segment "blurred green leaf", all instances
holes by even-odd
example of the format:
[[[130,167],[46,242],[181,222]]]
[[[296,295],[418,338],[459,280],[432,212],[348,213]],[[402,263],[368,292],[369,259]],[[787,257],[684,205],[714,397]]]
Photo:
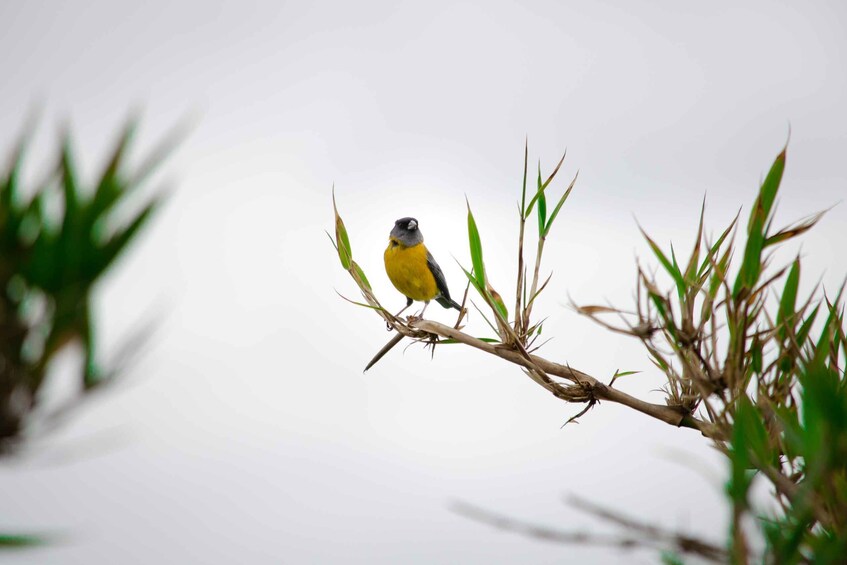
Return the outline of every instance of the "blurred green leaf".
[[[684,565],[684,561],[677,553],[670,551],[663,551],[661,554],[661,560],[664,565]]]
[[[122,133],[111,151],[102,177],[95,187],[87,185],[79,173],[70,135],[65,132],[59,141],[59,162],[44,169],[41,184],[20,192],[17,187],[23,144],[16,146],[10,170],[0,173],[0,288],[8,290],[10,281],[14,280],[14,292],[0,299],[0,335],[4,336],[2,358],[8,370],[4,375],[15,375],[17,382],[7,384],[30,398],[36,398],[47,374],[53,356],[69,342],[81,343],[84,353],[84,368],[80,373],[82,390],[86,391],[103,380],[96,363],[92,298],[96,283],[141,231],[161,201],[159,197],[140,205],[140,211],[122,207],[122,216],[129,218],[119,226],[113,212],[140,183],[143,175],[122,175],[120,169],[125,166],[129,133]],[[5,420],[0,446],[21,430],[27,414],[9,406],[9,395],[0,395],[0,414]],[[33,305],[40,303],[37,316],[33,317]],[[158,164],[166,155],[161,153],[153,164]],[[29,200],[19,200],[23,193]]]
[[[794,329],[796,322],[796,300],[799,282],[800,268],[800,260],[798,256],[794,261],[787,277],[785,285],[780,300],[780,304],[777,317],[777,323],[778,333],[780,340],[785,341],[789,333],[789,326],[791,330],[790,335],[794,335]]]
[[[89,221],[94,222],[104,214],[111,210],[114,205],[118,202],[122,194],[122,182],[119,175],[136,128],[136,120],[129,120],[125,126],[119,138],[96,187],[93,199],[90,206]]]
[[[804,321],[797,333],[797,344],[799,347],[803,347],[810,332],[813,324],[819,311],[820,304],[818,304]]]
[[[39,546],[47,543],[47,539],[39,535],[27,534],[12,534],[0,533],[0,550]]]
[[[8,166],[8,172],[0,185],[0,229],[2,229],[3,225],[10,220],[14,220],[17,216],[12,213],[12,207],[17,208],[18,186],[19,175],[27,140],[24,134],[14,147]]]
[[[82,274],[88,280],[93,280],[108,269],[114,261],[125,249],[149,220],[157,209],[161,201],[158,199],[154,199],[146,205],[134,219],[121,230],[116,233],[104,244],[99,252],[92,255],[86,263],[87,270]]]
[[[748,398],[743,395],[737,401],[731,439],[730,459],[731,467],[731,473],[727,488],[727,492],[735,505],[746,509],[748,505],[748,494],[754,475],[749,472],[754,466],[750,456],[757,451],[756,446],[762,451],[764,447],[758,416]]]
[[[71,224],[67,229],[70,231],[74,222],[79,216],[78,212],[79,206],[79,187],[77,182],[73,156],[71,151],[70,140],[66,137],[62,145],[62,151],[60,165],[60,169],[65,200],[65,210],[64,217],[66,225]]]

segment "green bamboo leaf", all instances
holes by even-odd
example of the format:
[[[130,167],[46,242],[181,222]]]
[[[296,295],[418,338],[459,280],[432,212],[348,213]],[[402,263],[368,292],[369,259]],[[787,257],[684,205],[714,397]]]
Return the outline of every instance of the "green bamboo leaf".
[[[338,212],[333,185],[332,193],[333,207],[335,218],[335,229],[336,247],[340,261],[345,270],[350,270],[352,259],[352,253],[348,235],[342,219]]]
[[[772,450],[766,429],[764,425],[764,418],[759,410],[746,396],[742,396],[739,400],[739,406],[736,415],[736,419],[740,418],[747,420],[745,427],[746,431],[745,441],[756,459],[754,463],[757,468],[770,463],[774,460],[776,454]]]
[[[723,243],[733,229],[736,224],[740,214],[740,209],[739,212],[730,224],[710,249],[709,254],[704,259],[698,271],[698,278],[703,276],[711,266]]]
[[[530,214],[535,203],[544,192],[547,187],[551,182],[559,170],[564,161],[567,152],[565,151],[559,162],[551,174],[545,182],[541,183],[540,166],[539,162],[539,172],[537,190],[526,209],[524,218],[528,218],[529,214]]]
[[[449,337],[448,339],[443,339],[437,342],[439,345],[444,344],[454,344],[463,343]],[[482,341],[486,343],[500,343],[499,339],[483,337],[476,337],[477,340]]]
[[[532,296],[526,306],[533,305],[534,301],[542,292],[550,281],[552,277],[552,272],[540,287],[536,291]]]
[[[648,290],[648,295],[653,303],[663,322],[664,327],[675,341],[678,342],[678,331],[668,304],[665,298],[654,292]]]
[[[671,244],[671,258],[673,267],[676,272],[680,273],[680,280],[683,280],[682,284],[675,280],[677,291],[678,296],[680,304],[682,304],[684,299],[684,294],[687,287],[682,276],[682,272],[680,268],[675,255],[675,251],[672,242]]]
[[[804,321],[797,333],[797,344],[799,347],[803,347],[808,337],[813,324],[819,311],[820,305],[819,303]]]
[[[823,211],[808,218],[781,230],[777,233],[766,238],[764,245],[765,248],[782,242],[800,235],[812,228],[822,217],[827,212]]]
[[[799,282],[800,270],[800,261],[798,257],[793,263],[788,275],[786,281],[781,298],[777,318],[778,335],[781,341],[785,341],[789,334],[788,329],[790,325],[792,336],[794,333],[796,310],[796,300]]]
[[[578,177],[579,172],[578,170],[567,189],[558,202],[548,220],[543,233],[544,237],[548,235],[556,218],[565,202],[568,198],[573,188]]]
[[[460,264],[458,264],[475,289],[486,302],[496,313],[500,315],[505,323],[508,319],[508,312],[502,299],[500,296],[487,281],[478,279],[475,272],[470,272]]]
[[[648,347],[648,352],[650,356],[650,360],[660,371],[664,373],[668,373],[670,367],[664,358],[656,349],[652,347]]]
[[[773,206],[781,181],[785,166],[786,148],[777,157],[762,184],[749,218],[748,225],[748,238],[741,267],[733,289],[734,298],[738,298],[743,290],[751,290],[755,285],[761,273],[761,256],[767,236],[767,230],[766,226],[770,223]]]
[[[748,235],[753,233],[753,229],[758,229],[765,226],[769,220],[774,202],[780,185],[784,170],[786,161],[786,154],[787,148],[784,148],[776,158],[760,188],[760,191],[753,208],[748,223]]]
[[[774,405],[773,408],[778,420],[780,426],[783,431],[784,443],[786,450],[785,454],[790,460],[802,455],[803,449],[803,433],[798,412],[796,405],[787,406],[783,405]]]
[[[346,297],[341,294],[336,290],[336,294],[338,294],[342,299],[355,305],[375,310],[380,311],[384,311],[384,309],[379,307],[368,304],[355,301]]]
[[[364,272],[358,264],[354,261],[351,261],[353,268],[360,278],[362,282],[368,290],[372,290],[371,286]]]
[[[831,352],[835,354],[836,360],[838,353],[837,332],[836,327],[840,325],[841,321],[841,317],[838,311],[843,290],[843,286],[832,303],[825,299],[828,314],[815,348],[813,362],[819,363],[823,366],[826,359],[830,356]]]
[[[847,335],[845,331],[844,304],[840,300],[836,300],[835,304],[837,307],[840,303],[840,311],[834,324],[834,346],[836,351],[834,352],[837,356],[837,350],[839,346],[842,348],[845,358],[847,358]]]
[[[820,362],[822,365],[828,356],[829,358],[830,344],[832,336],[832,309],[829,309],[829,314],[826,319],[826,322],[821,329],[820,335],[814,349],[813,363]]]
[[[476,223],[468,202],[467,203],[468,212],[468,233],[470,250],[475,278],[475,285],[482,295],[485,287],[485,281],[486,281],[481,240]]]
[[[664,268],[672,277],[678,289],[686,287],[678,266],[676,266],[670,261],[666,257],[659,247],[647,234],[639,224],[639,228],[652,250]]]
[[[486,295],[485,287],[480,286],[473,273],[465,269],[457,260],[457,263],[471,284],[483,299],[489,299]],[[497,328],[479,308],[476,308],[477,310],[489,326],[495,333],[500,334]]]
[[[504,322],[508,322],[508,311],[500,294],[496,292],[494,288],[490,284],[486,282],[486,293],[497,312],[501,317]]]
[[[544,230],[547,218],[546,196],[543,190],[539,192],[537,211],[538,227],[539,238],[544,238]],[[540,170],[539,172],[539,183],[540,181]]]
[[[747,415],[747,409],[749,405],[749,401],[745,395],[740,397],[738,403],[735,420],[732,431],[730,453],[731,471],[727,486],[727,493],[737,507],[747,508],[747,494],[751,485],[752,479],[747,470],[752,466],[747,442],[747,438],[752,435],[750,419]]]
[[[336,243],[332,235],[330,235],[328,231],[324,229],[325,234],[326,234],[330,241],[330,242],[335,250],[338,251],[338,248]]]
[[[748,238],[742,263],[733,288],[733,296],[738,298],[743,290],[751,290],[755,285],[761,273],[761,255],[764,244],[764,237],[762,231],[755,228]]]
[[[527,208],[525,217],[528,218],[535,204],[542,194],[544,189],[541,175],[540,162],[538,163],[537,182],[536,191],[531,200]]]
[[[697,233],[695,240],[694,248],[691,254],[689,261],[685,271],[684,278],[689,285],[695,285],[699,283],[699,278],[696,273],[698,265],[701,248],[701,244],[703,235],[703,230],[705,207],[705,195],[701,205],[701,211]]]
[[[485,293],[484,288],[480,285],[473,272],[469,271],[459,264],[460,267],[468,279],[471,284],[480,295],[484,297]]]
[[[843,445],[833,445],[833,438],[844,437],[847,420],[847,396],[843,380],[837,372],[824,364],[824,359],[817,357],[799,373],[799,381],[802,388],[802,428],[803,438],[802,447],[807,475],[814,477],[821,471],[821,467],[831,465],[833,456],[838,457],[837,453],[843,449]]]
[[[732,246],[730,245],[725,251],[723,255],[717,264],[717,268],[713,271],[709,287],[709,294],[712,299],[716,298],[718,290],[725,280],[732,254]]]
[[[522,188],[522,193],[521,206],[520,211],[522,220],[525,216],[526,200],[526,186],[528,167],[528,138],[525,142],[525,157],[523,177]]]

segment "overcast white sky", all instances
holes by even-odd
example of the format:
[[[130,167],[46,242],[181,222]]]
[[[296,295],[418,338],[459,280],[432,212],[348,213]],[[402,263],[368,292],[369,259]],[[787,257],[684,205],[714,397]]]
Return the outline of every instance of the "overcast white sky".
[[[455,294],[462,293],[462,274],[452,257],[467,265],[465,196],[476,212],[492,280],[505,296],[513,292],[515,216],[525,137],[546,171],[567,147],[563,177],[581,176],[548,244],[547,266],[556,273],[536,311],[547,316],[545,355],[605,379],[618,368],[645,371],[620,383],[624,390],[660,403],[659,378],[637,345],[593,326],[564,307],[568,293],[580,302],[629,304],[636,256],[647,257],[635,219],[663,244],[689,249],[703,195],[712,232],[722,229],[742,205],[745,219],[761,177],[792,132],[778,218],[785,222],[843,201],[847,139],[847,8],[843,2],[420,2],[12,2],[0,3],[0,149],[5,155],[31,109],[40,107],[41,127],[29,163],[32,174],[50,155],[58,126],[69,123],[90,179],[121,124],[133,109],[142,109],[141,150],[187,115],[196,127],[166,168],[171,197],[145,236],[103,284],[98,308],[104,352],[108,357],[139,322],[160,314],[159,332],[123,387],[93,403],[63,432],[35,445],[26,459],[0,467],[3,490],[0,529],[56,533],[61,543],[4,557],[11,563],[247,563],[356,562],[604,563],[620,558],[618,551],[556,546],[496,531],[450,512],[451,500],[469,502],[513,517],[566,529],[609,530],[560,501],[569,492],[662,524],[723,539],[727,517],[721,502],[723,463],[694,432],[671,428],[614,405],[600,405],[576,426],[559,427],[580,408],[553,399],[511,366],[456,347],[441,347],[433,360],[421,348],[396,349],[366,375],[360,370],[389,337],[376,316],[341,300],[334,291],[356,296],[322,230],[332,228],[330,189],[334,182],[355,254],[387,307],[403,305],[382,269],[382,251],[395,218],[415,215]],[[803,241],[805,283],[839,284],[846,272],[847,209],[841,203]],[[427,314],[447,322],[452,315],[434,305]],[[634,562],[655,562],[654,552],[631,554]]]

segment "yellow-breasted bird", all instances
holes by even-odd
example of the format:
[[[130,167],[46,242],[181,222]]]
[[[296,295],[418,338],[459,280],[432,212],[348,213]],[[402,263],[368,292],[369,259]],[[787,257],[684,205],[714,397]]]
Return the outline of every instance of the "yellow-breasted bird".
[[[396,221],[389,237],[389,243],[384,255],[385,268],[389,278],[393,284],[407,299],[407,305],[396,315],[398,316],[416,300],[426,302],[420,314],[422,316],[430,301],[434,299],[445,308],[461,309],[460,305],[451,299],[445,278],[441,269],[425,245],[417,219],[410,217],[405,217]]]

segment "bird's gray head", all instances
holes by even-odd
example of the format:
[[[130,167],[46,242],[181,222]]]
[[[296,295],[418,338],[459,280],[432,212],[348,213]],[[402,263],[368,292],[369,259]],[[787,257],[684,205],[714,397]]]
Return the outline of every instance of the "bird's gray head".
[[[419,228],[418,221],[414,218],[410,217],[406,217],[397,220],[390,234],[390,239],[406,247],[410,247],[423,242],[423,237]]]

